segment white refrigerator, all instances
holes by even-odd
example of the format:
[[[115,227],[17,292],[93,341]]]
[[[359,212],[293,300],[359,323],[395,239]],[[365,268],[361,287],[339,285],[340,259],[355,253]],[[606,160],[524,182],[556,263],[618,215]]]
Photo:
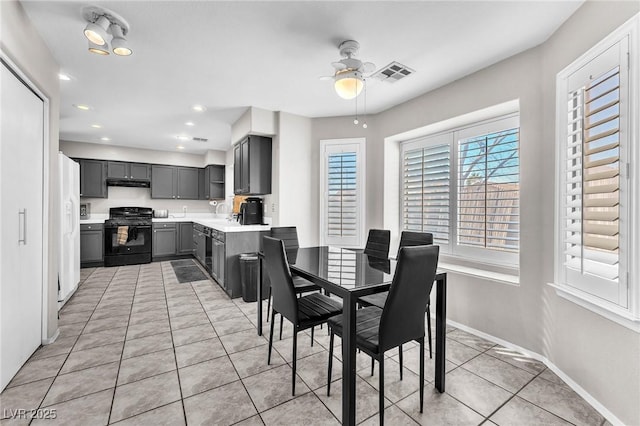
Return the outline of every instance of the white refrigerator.
[[[80,177],[79,164],[59,152],[59,174],[60,214],[59,233],[60,231],[59,246],[59,290],[58,297],[60,309],[76,290],[80,280],[80,213],[79,209]]]

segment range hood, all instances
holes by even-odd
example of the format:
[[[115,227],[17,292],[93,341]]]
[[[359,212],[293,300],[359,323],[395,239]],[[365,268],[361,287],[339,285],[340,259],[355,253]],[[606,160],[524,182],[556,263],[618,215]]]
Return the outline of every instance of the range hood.
[[[140,180],[124,178],[108,178],[106,181],[108,186],[132,187],[137,187],[150,188],[150,180]]]

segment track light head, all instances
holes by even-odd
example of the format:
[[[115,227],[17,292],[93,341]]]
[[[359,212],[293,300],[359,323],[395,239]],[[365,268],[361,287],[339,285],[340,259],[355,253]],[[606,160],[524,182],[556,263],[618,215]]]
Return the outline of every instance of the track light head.
[[[105,45],[100,45],[96,44],[89,40],[88,44],[88,48],[89,52],[104,56],[106,56],[110,54],[109,49],[109,44],[105,41]]]
[[[109,19],[105,15],[99,16],[95,22],[89,22],[84,30],[84,34],[87,39],[91,42],[97,45],[102,46],[107,43],[107,28],[109,27],[110,23]]]
[[[120,26],[116,24],[112,24],[109,30],[113,36],[112,43],[111,41],[113,53],[119,56],[128,56],[132,54],[132,50],[128,46],[127,41]]]

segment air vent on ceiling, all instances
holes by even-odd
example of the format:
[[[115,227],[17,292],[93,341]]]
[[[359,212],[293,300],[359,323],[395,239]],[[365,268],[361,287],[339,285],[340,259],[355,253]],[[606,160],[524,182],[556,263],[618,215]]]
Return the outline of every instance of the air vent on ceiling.
[[[371,77],[375,78],[382,81],[386,81],[390,83],[393,83],[406,77],[414,73],[414,70],[406,66],[394,61],[386,66],[375,72]]]
[[[193,137],[192,140],[198,142],[207,142],[208,140],[208,138],[197,137]]]

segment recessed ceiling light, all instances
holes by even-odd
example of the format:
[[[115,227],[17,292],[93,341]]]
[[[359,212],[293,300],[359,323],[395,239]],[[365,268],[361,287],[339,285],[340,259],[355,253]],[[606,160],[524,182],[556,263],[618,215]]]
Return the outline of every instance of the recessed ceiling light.
[[[179,144],[176,148],[179,150],[183,150],[184,148],[184,146],[180,145]]]
[[[91,127],[94,128],[98,129],[102,128],[102,125],[98,124],[92,124]]]
[[[74,107],[81,110],[86,111],[90,110],[91,108],[90,106],[83,104],[73,104]]]
[[[70,81],[71,79],[72,78],[68,75],[63,73],[59,73],[58,76],[59,76],[59,80],[64,81]]]
[[[182,141],[186,141],[190,139],[189,136],[183,135],[179,135],[178,134],[177,139]]]
[[[185,125],[189,126],[193,126],[196,124],[190,121],[189,121],[185,123]]]
[[[206,109],[207,108],[201,105],[193,105],[192,108],[194,111],[199,112],[204,112]]]
[[[108,137],[101,137],[101,140],[104,141],[109,141],[112,140]]]

